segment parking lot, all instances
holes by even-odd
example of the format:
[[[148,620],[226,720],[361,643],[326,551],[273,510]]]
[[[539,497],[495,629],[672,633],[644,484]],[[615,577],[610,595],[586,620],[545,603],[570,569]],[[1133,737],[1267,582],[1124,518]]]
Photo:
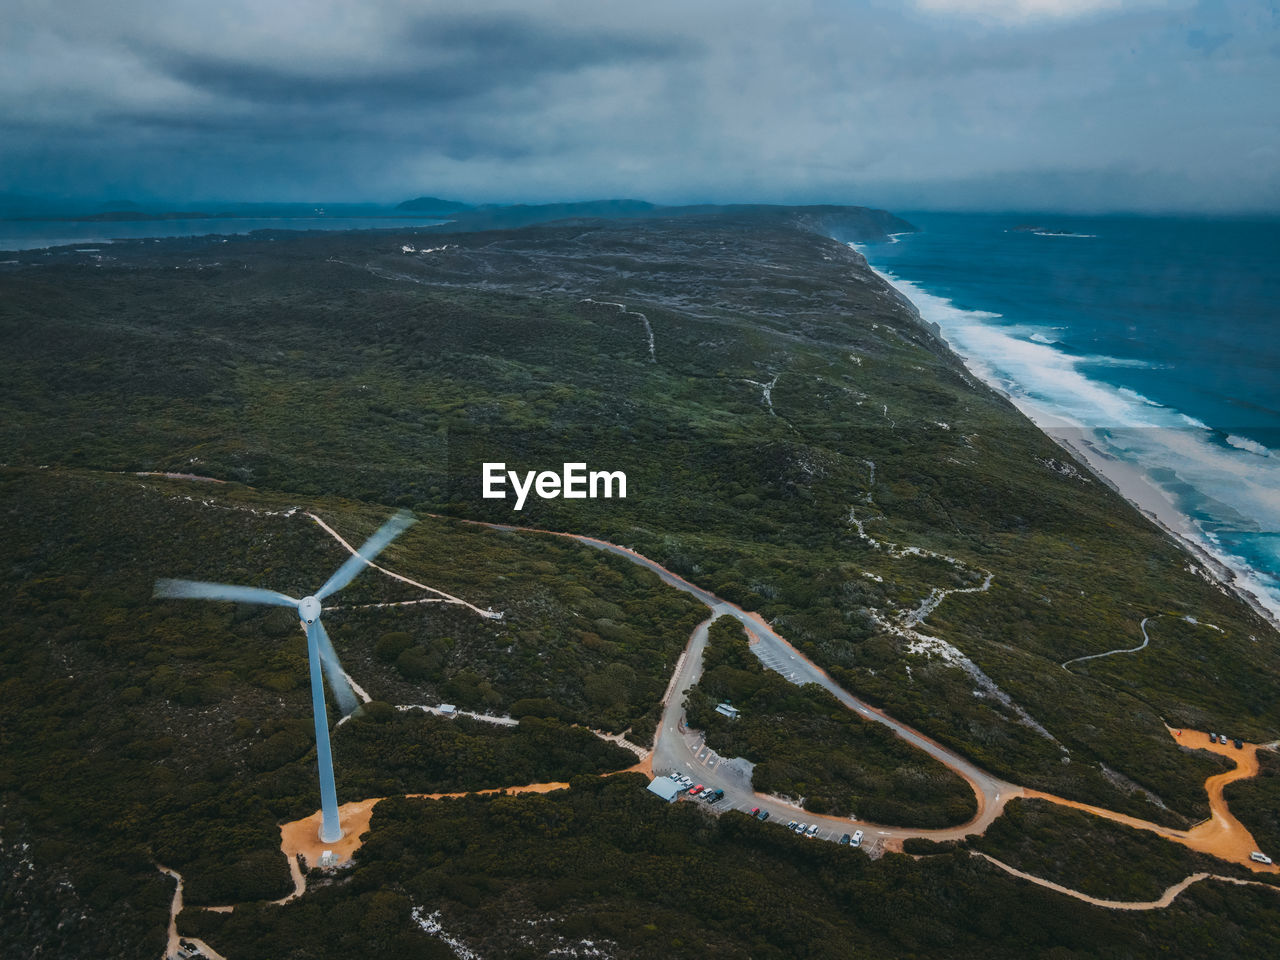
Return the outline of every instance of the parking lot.
[[[756,794],[753,787],[752,764],[741,758],[722,757],[706,744],[701,732],[687,728],[683,712],[683,693],[698,681],[710,619],[695,631],[679,669],[672,678],[654,750],[652,770],[660,776],[675,771],[690,778],[689,787],[699,785],[725,791],[722,799],[705,808],[709,814],[734,809],[748,814],[758,806],[771,814],[768,823],[759,824],[760,829],[784,828],[790,819],[820,825],[815,837],[837,845],[841,835],[862,829],[866,832],[859,850],[875,858],[883,853],[885,842],[904,833],[848,819],[811,814],[787,799]],[[889,725],[903,737],[934,755],[946,751],[912,731],[902,727],[837,687],[820,671],[763,625],[750,618],[740,617],[752,639],[750,650],[764,666],[796,684],[815,682],[831,690],[836,698],[863,717]],[[713,613],[737,615],[732,608],[722,604],[713,607]],[[1004,784],[987,778],[998,801]],[[946,756],[967,772],[966,762]],[[694,797],[683,802],[699,802]]]
[[[679,798],[685,802],[700,803],[719,814],[729,810],[738,810],[749,815],[756,809],[767,810],[770,815],[767,823],[771,826],[786,827],[789,820],[810,825],[818,818],[806,817],[803,809],[776,801],[763,800],[748,789],[737,789],[719,778],[700,775],[711,773],[721,758],[703,744],[694,749],[694,762],[690,762],[686,771],[676,771],[689,780]],[[879,836],[877,831],[855,821],[833,825],[828,817],[818,821],[818,829],[812,838],[838,844],[840,837],[860,829],[865,831],[859,850],[874,858],[883,854],[884,842],[888,835]],[[703,799],[715,789],[725,790],[722,798],[711,805]],[[699,785],[705,785],[704,793],[692,796],[686,791]]]
[[[801,661],[792,653],[762,644],[756,644],[752,646],[752,651],[766,668],[774,671],[794,683],[801,684],[799,668]]]

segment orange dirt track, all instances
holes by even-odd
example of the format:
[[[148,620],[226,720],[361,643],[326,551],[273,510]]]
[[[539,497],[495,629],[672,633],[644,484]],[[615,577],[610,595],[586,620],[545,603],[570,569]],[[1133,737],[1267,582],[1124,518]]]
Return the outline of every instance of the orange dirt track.
[[[329,850],[336,855],[339,863],[347,862],[361,845],[369,829],[373,809],[383,798],[372,798],[341,805],[339,809],[339,820],[344,836],[334,843],[325,843],[319,839],[320,811],[302,819],[281,825],[282,842],[281,849],[292,865],[297,863],[296,857],[302,856],[310,867],[318,866],[322,853]],[[535,792],[542,793],[569,788],[569,783],[551,782],[504,788],[496,788],[467,792],[405,795],[415,799],[434,799],[503,793],[514,794]]]
[[[1210,817],[1186,831],[1177,830],[1097,807],[1029,789],[1025,791],[1025,797],[1040,799],[1081,810],[1135,828],[1153,832],[1200,852],[1246,866],[1258,873],[1280,873],[1280,865],[1255,863],[1249,855],[1258,848],[1251,834],[1230,812],[1223,794],[1226,784],[1255,776],[1259,768],[1256,744],[1246,744],[1238,751],[1233,746],[1209,742],[1208,733],[1188,730],[1175,731],[1171,729],[1170,734],[1183,746],[1211,751],[1234,761],[1235,769],[1209,777],[1205,783],[1211,813]]]

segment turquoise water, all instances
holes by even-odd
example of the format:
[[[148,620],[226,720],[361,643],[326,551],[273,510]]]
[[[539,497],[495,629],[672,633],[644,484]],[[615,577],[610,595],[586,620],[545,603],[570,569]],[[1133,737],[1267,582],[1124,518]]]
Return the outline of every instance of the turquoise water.
[[[1107,455],[1136,466],[1184,517],[1194,537],[1235,570],[1267,606],[1280,615],[1280,221],[906,213],[921,232],[859,248],[873,265],[907,294],[973,368],[1030,412],[1076,425]]]

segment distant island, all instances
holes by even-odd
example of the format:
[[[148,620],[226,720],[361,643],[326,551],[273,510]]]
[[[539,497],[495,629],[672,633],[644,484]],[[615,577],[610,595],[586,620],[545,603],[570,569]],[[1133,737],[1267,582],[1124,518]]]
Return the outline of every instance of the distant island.
[[[472,205],[456,201],[451,201],[429,196],[421,196],[404,202],[397,205],[395,209],[399,211],[418,213],[449,213],[473,209]]]
[[[1014,232],[1025,232],[1046,235],[1069,235],[1072,231],[1050,229],[1042,226],[1030,224],[1016,225],[1010,229]]]
[[[1086,234],[1081,234],[1070,230],[1056,229],[1052,229],[1037,225],[1022,224],[1010,228],[1010,232],[1020,232],[1029,233],[1040,236],[1085,237],[1091,237],[1094,235]]]

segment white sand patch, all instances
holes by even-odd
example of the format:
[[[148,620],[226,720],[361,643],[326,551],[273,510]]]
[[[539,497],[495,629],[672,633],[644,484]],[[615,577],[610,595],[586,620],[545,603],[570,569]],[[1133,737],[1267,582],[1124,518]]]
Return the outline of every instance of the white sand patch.
[[[461,710],[455,710],[451,713],[444,712],[439,705],[435,706],[422,704],[405,704],[396,706],[396,710],[403,711],[418,710],[443,717],[463,716],[476,720],[497,725],[510,727],[519,725],[519,721],[509,716],[487,714]]]
[[[411,913],[412,918],[423,931],[441,940],[449,946],[459,960],[481,960],[480,955],[475,952],[460,939],[446,933],[440,921],[442,913],[438,910],[428,915],[423,907],[414,907]]]
[[[653,329],[646,315],[637,311],[629,310],[621,303],[606,301],[599,301],[592,298],[583,298],[578,302],[615,307],[624,315],[636,316],[641,319],[646,336],[650,362],[656,363],[655,341]]]
[[[948,665],[963,670],[980,688],[974,694],[989,696],[1013,712],[1019,721],[1051,741],[1059,743],[1046,729],[1019,705],[971,660],[949,642],[920,632],[916,629],[947,597],[954,594],[987,592],[995,576],[989,571],[983,571],[983,580],[980,585],[961,588],[933,588],[915,609],[901,614],[893,622],[874,610],[873,619],[887,632],[906,640],[908,654],[940,659]],[[894,543],[884,543],[866,534],[865,521],[856,516],[856,508],[851,507],[847,521],[857,532],[859,537],[876,549],[898,559],[912,556],[944,560],[959,569],[969,569],[965,563],[957,558],[916,546],[899,547]],[[864,572],[864,576],[883,583],[882,577]]]

